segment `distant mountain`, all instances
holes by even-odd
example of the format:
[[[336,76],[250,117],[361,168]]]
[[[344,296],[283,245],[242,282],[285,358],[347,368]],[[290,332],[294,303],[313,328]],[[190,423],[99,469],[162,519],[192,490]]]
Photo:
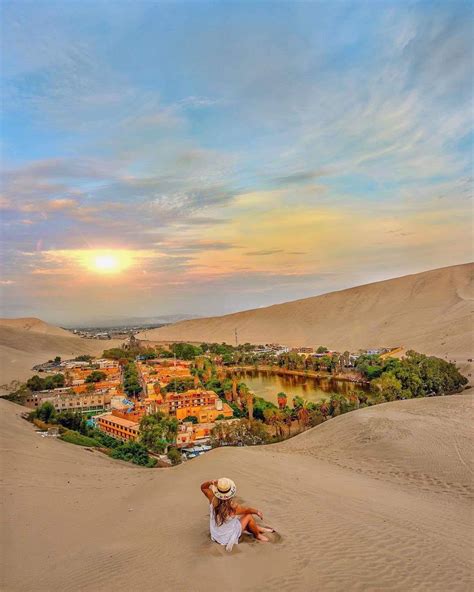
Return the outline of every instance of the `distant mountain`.
[[[168,315],[164,315],[145,317],[114,317],[106,318],[102,317],[85,323],[72,325],[67,324],[68,327],[73,328],[102,328],[123,327],[140,326],[163,325],[179,322],[179,321],[199,318],[199,315],[179,314],[172,314]]]
[[[417,349],[422,352],[461,360],[472,357],[472,309],[474,264],[470,263],[425,272],[339,291],[282,304],[215,317],[184,321],[146,332],[142,337],[150,340],[201,341],[234,343],[236,329],[239,343],[279,343],[291,346],[313,346],[322,345],[339,350],[366,348],[381,346],[400,346]]]

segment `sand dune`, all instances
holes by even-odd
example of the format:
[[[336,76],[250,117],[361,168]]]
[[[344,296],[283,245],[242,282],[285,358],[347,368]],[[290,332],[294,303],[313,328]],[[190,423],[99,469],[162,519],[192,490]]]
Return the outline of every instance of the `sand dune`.
[[[465,361],[473,353],[472,327],[473,274],[474,264],[465,264],[435,270],[362,286],[283,304],[217,317],[185,321],[143,333],[142,337],[150,340],[205,341],[234,343],[236,328],[240,342],[262,343],[277,342],[293,346],[313,346],[323,344],[331,348],[355,350],[359,348],[400,345],[427,353]]]
[[[137,468],[72,445],[40,438],[20,416],[21,408],[1,400],[0,431],[3,465],[4,491],[2,497],[2,590],[9,592],[54,590],[108,592],[130,591],[201,592],[212,590],[245,591],[413,591],[466,591],[472,589],[472,443],[473,395],[394,402],[349,413],[281,444],[267,447],[220,449],[173,469],[151,470]],[[202,480],[226,475],[236,479],[241,499],[263,509],[267,523],[274,525],[279,533],[269,545],[245,541],[229,554],[208,539],[207,505],[198,488]]]
[[[39,319],[29,318],[20,319],[0,319],[0,384],[8,384],[14,380],[25,380],[33,374],[31,367],[59,355],[63,358],[68,358],[82,354],[99,355],[106,347],[112,347],[121,343],[117,340],[103,341],[83,339],[66,330],[50,325]]]

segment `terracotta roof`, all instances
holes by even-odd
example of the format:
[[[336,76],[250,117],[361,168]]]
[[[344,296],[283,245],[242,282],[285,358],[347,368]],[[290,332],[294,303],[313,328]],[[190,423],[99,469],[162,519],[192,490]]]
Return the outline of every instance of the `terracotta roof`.
[[[131,421],[115,416],[111,414],[100,415],[100,419],[105,420],[111,421],[112,422],[123,427],[135,428],[138,430],[139,426],[140,425],[136,422]]]

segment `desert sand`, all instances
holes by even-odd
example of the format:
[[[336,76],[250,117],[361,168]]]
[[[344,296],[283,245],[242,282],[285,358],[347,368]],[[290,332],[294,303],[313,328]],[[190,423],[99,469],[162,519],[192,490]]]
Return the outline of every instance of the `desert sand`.
[[[472,441],[473,395],[464,395],[389,403],[345,414],[283,443],[264,447],[219,449],[172,469],[142,469],[63,442],[40,437],[20,415],[22,407],[0,400],[3,493],[1,498],[2,538],[1,589],[6,592],[34,591],[173,592],[319,591],[467,591],[472,589],[472,468]],[[261,544],[247,538],[230,553],[208,539],[208,506],[198,487],[202,481],[227,475],[236,481],[240,499],[263,510],[266,523],[278,528],[271,543]]]
[[[313,346],[322,345],[338,350],[391,346],[399,346],[457,361],[467,374],[467,359],[473,357],[472,311],[474,263],[438,269],[273,306],[217,317],[184,321],[142,333],[141,338],[150,340],[201,341],[234,343],[237,328],[239,343],[280,343],[292,346]]]
[[[32,376],[32,366],[45,362],[58,355],[65,359],[73,357],[81,354],[100,355],[104,349],[119,345],[122,341],[112,340],[103,341],[86,339],[76,336],[70,332],[35,318],[19,318],[17,319],[0,319],[0,385],[7,385],[15,380],[24,380]]]

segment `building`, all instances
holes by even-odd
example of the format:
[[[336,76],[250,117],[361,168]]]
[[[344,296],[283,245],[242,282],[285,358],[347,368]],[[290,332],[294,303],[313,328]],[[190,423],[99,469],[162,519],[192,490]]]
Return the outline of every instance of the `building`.
[[[184,407],[176,409],[176,418],[181,421],[189,417],[193,416],[197,418],[199,424],[214,423],[219,417],[220,419],[233,416],[233,412],[229,405],[223,403],[219,400],[220,405],[214,406],[209,405],[192,407]]]
[[[115,410],[110,413],[100,415],[95,418],[98,429],[114,438],[126,441],[136,441],[139,436],[139,423],[117,415]]]
[[[68,388],[65,393],[63,389],[56,389],[51,391],[44,391],[34,392],[26,398],[24,403],[28,408],[36,409],[46,402],[50,402],[54,407],[57,412],[66,411],[70,411],[82,413],[97,413],[106,410],[110,404],[110,396],[104,393],[99,392],[78,394],[68,392]]]
[[[168,405],[170,414],[176,414],[176,410],[182,408],[186,408],[208,406],[215,406],[216,402],[219,398],[215,392],[211,390],[196,389],[192,389],[182,393],[169,393],[166,397],[166,402]]]

